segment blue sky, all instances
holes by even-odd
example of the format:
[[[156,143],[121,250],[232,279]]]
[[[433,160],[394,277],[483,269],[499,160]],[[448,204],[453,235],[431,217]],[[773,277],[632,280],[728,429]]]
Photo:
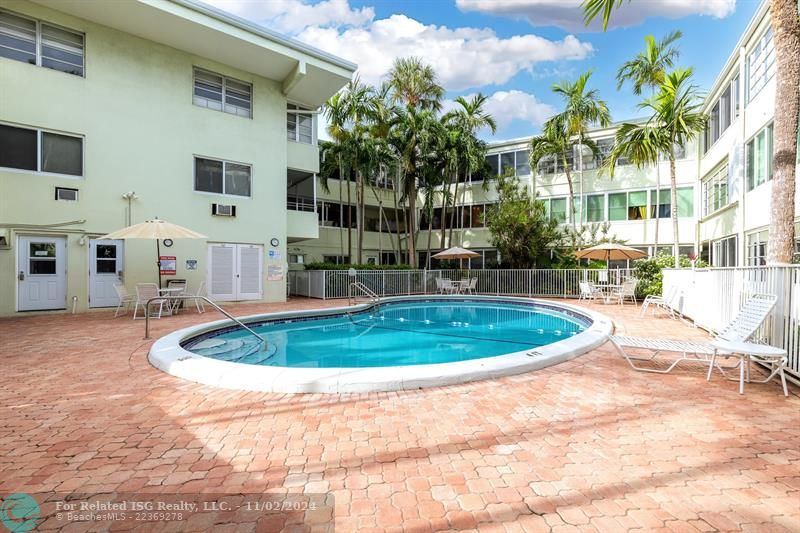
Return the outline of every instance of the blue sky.
[[[680,65],[694,67],[696,83],[705,90],[711,86],[759,4],[760,0],[634,0],[616,13],[615,26],[605,33],[583,27],[577,0],[267,0],[209,0],[213,5],[294,37],[359,64],[363,80],[377,84],[395,56],[420,55],[436,68],[449,98],[481,92],[490,96],[489,107],[501,126],[495,136],[484,133],[486,140],[499,140],[533,135],[561,103],[549,88],[554,83],[593,70],[591,83],[608,103],[614,120],[623,120],[642,115],[636,108],[638,99],[627,86],[617,92],[615,76],[620,64],[642,50],[644,35],[662,36],[675,29],[682,30]]]

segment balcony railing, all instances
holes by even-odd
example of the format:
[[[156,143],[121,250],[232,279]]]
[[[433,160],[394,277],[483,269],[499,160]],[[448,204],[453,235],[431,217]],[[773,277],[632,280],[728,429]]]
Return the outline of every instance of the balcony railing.
[[[297,196],[291,196],[287,196],[287,209],[293,211],[316,212],[316,202],[313,197]]]

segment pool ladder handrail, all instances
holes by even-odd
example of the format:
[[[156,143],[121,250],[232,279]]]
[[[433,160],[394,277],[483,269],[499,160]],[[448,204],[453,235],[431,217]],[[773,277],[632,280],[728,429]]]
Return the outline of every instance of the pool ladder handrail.
[[[183,296],[170,296],[169,300],[202,300],[219,311],[229,319],[237,324],[257,338],[260,344],[268,345],[266,340],[238,319],[227,312],[218,305],[205,296],[189,295]],[[164,295],[148,299],[145,306],[145,340],[150,339],[149,333],[150,329],[149,321],[150,317],[149,311],[151,302],[165,299]]]
[[[352,305],[356,303],[356,299],[358,295],[353,293],[354,289],[361,292],[365,295],[370,298],[370,303],[379,303],[381,298],[378,295],[362,282],[358,281],[350,283],[348,290],[348,304]]]

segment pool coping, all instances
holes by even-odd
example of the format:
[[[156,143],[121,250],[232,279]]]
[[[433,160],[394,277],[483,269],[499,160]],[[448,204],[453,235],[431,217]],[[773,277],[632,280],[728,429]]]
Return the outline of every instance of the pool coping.
[[[229,389],[263,392],[296,393],[355,393],[406,390],[463,383],[518,374],[540,369],[575,358],[605,343],[614,326],[610,318],[591,310],[569,304],[529,298],[494,296],[463,296],[418,295],[382,298],[382,302],[422,301],[462,301],[466,300],[534,304],[587,318],[592,321],[583,332],[563,340],[533,349],[495,356],[455,362],[418,365],[353,368],[294,368],[252,365],[218,360],[193,353],[180,346],[189,339],[231,324],[227,318],[181,329],[160,338],[151,347],[147,358],[153,366],[173,376],[207,385]],[[356,306],[272,313],[237,317],[245,324],[276,320],[329,316],[368,310],[374,304],[362,304]]]

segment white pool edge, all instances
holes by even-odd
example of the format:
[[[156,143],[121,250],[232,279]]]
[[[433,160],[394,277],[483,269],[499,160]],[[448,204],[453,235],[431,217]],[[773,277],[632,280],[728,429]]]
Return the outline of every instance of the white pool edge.
[[[263,366],[223,361],[195,354],[180,346],[183,341],[222,326],[229,326],[233,323],[226,319],[181,329],[160,338],[151,347],[147,358],[153,366],[173,376],[210,386],[247,391],[287,393],[356,393],[407,390],[464,383],[479,380],[514,375],[541,369],[575,358],[602,345],[613,331],[613,322],[605,315],[574,305],[537,299],[495,296],[468,296],[469,300],[505,301],[512,303],[533,303],[568,310],[588,318],[593,323],[582,332],[567,339],[530,350],[466,361],[420,365],[358,368],[296,368]],[[257,321],[340,314],[345,311],[356,311],[368,308],[370,304],[355,306],[252,315],[238,318],[245,323]],[[419,295],[413,296],[384,298],[383,302],[426,299],[433,300],[464,300],[464,296]]]

